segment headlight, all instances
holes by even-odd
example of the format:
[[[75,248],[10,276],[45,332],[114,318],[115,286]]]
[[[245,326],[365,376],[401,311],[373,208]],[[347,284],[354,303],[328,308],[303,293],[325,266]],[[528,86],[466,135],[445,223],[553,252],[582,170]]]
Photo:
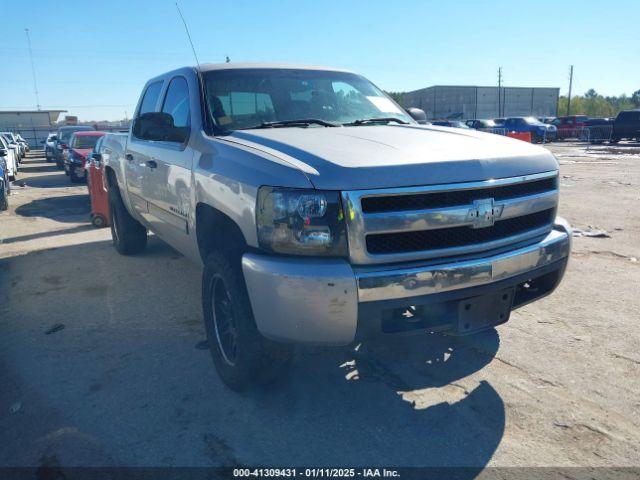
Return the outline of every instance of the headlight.
[[[323,191],[279,188],[266,186],[259,189],[256,210],[257,230],[260,247],[268,251],[287,254],[322,256],[347,256],[348,252],[344,216],[342,211],[339,193],[335,191]]]

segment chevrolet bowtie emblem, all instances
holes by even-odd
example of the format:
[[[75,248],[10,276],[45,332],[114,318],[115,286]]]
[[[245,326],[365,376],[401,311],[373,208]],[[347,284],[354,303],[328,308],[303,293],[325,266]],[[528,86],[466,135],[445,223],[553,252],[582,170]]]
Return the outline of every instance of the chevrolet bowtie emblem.
[[[474,200],[472,208],[468,211],[468,220],[472,222],[471,227],[475,229],[488,227],[494,225],[495,221],[500,218],[504,205],[495,205],[493,198],[486,199]]]

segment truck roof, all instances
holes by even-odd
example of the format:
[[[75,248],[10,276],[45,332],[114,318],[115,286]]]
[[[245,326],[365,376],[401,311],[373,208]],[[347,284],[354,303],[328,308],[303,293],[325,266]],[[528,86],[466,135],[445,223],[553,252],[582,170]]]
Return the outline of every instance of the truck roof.
[[[354,73],[348,70],[333,67],[305,65],[298,64],[280,63],[258,62],[260,63],[230,62],[228,63],[208,63],[200,65],[200,71],[204,72],[216,70],[241,69],[287,69],[310,70],[324,70]]]

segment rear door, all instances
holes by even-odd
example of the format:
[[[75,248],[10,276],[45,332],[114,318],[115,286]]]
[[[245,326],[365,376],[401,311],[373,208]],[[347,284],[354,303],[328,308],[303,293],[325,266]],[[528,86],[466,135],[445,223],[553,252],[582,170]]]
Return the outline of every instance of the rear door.
[[[150,221],[145,191],[143,193],[143,177],[146,172],[147,166],[147,161],[150,160],[152,154],[150,149],[153,142],[139,138],[135,136],[132,130],[125,154],[125,177],[131,206],[146,222]],[[163,80],[159,80],[148,85],[144,93],[138,110],[135,117],[136,118],[145,113],[157,111],[164,82]]]
[[[193,150],[188,143],[192,123],[191,119],[190,94],[187,78],[182,75],[177,75],[169,79],[160,103],[160,111],[172,116],[174,126],[180,128],[183,134],[183,141],[164,141],[150,142],[146,147],[147,165],[144,169],[142,192],[148,206],[149,221],[153,230],[174,245],[185,240],[188,233],[188,219],[190,211],[191,173]]]

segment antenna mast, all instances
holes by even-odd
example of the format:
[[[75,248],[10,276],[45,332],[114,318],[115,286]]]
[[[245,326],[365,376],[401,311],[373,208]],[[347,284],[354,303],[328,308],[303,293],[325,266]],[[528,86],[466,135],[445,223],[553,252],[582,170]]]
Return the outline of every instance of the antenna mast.
[[[189,42],[195,58],[197,66],[198,66],[198,70],[200,70],[200,65],[196,52],[190,33],[186,22],[179,6],[178,2],[176,0],[175,4],[180,17],[183,23]]]
[[[34,91],[35,93],[37,110],[39,111],[41,109],[37,84],[36,75],[33,58],[29,30],[29,28],[24,28],[27,37],[29,53],[31,66],[34,85]]]
[[[210,120],[215,123],[211,127],[215,130],[216,127],[213,114],[211,110],[211,106],[208,100],[207,91],[204,84],[204,79],[202,74],[198,57],[189,31],[188,26],[177,1],[175,3],[176,7],[185,29],[192,51],[196,61],[197,67],[196,73],[199,80],[199,85],[201,97],[201,101],[203,102],[205,111],[209,115],[205,115],[204,121],[205,131],[209,130]]]

